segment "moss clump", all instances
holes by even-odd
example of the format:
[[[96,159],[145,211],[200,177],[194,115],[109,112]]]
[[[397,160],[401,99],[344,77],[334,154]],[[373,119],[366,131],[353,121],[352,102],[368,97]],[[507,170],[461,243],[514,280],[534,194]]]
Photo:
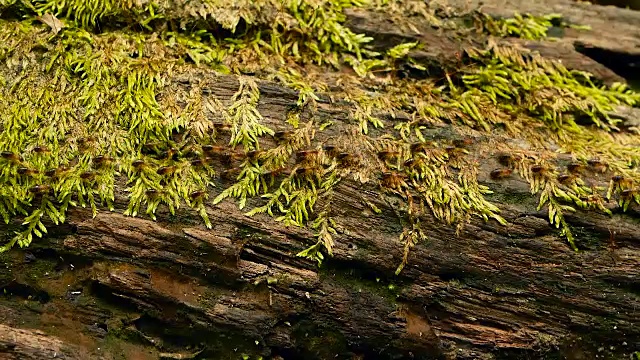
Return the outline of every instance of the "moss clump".
[[[523,15],[516,13],[513,18],[494,18],[486,14],[477,14],[477,24],[480,29],[494,36],[505,37],[516,37],[531,40],[539,40],[547,37],[547,30],[556,24],[559,24],[562,18],[561,14],[550,14],[538,17],[527,14]]]
[[[407,262],[410,248],[425,238],[420,224],[428,214],[460,228],[473,216],[505,222],[496,206],[485,199],[490,189],[478,183],[477,151],[504,151],[502,175],[517,171],[549,210],[550,219],[576,248],[576,242],[563,215],[576,207],[606,211],[605,202],[615,197],[624,209],[640,199],[635,187],[638,181],[638,137],[622,132],[608,114],[617,105],[637,106],[640,96],[621,84],[602,86],[586,75],[517,48],[496,46],[492,41],[486,49],[467,49],[459,58],[460,70],[443,78],[409,79],[397,76],[403,66],[425,70],[427,66],[411,58],[411,51],[429,44],[405,43],[378,53],[368,46],[372,39],[352,32],[345,24],[347,8],[357,7],[364,11],[395,12],[405,3],[341,1],[261,1],[239,6],[226,2],[209,2],[181,7],[169,2],[143,5],[95,1],[83,7],[56,1],[2,1],[0,14],[22,14],[25,20],[0,20],[0,110],[3,131],[0,137],[0,211],[6,221],[23,216],[24,228],[2,249],[26,245],[46,232],[45,219],[60,224],[70,206],[111,209],[120,183],[126,182],[129,205],[125,213],[134,216],[144,211],[153,218],[158,207],[166,205],[172,214],[184,204],[197,210],[209,227],[207,207],[229,198],[237,199],[242,209],[255,197],[248,215],[267,213],[286,225],[308,226],[317,233],[318,242],[298,255],[322,261],[322,252],[331,253],[339,225],[331,214],[334,189],[344,179],[374,184],[386,195],[400,200],[396,208],[404,229],[400,239],[405,250],[399,273]],[[266,124],[258,109],[260,99],[259,80],[273,80],[298,91],[298,102],[281,125]],[[238,76],[238,90],[229,103],[203,93],[204,79],[187,91],[171,79],[206,71],[254,74]],[[615,173],[608,192],[586,185],[577,173],[561,174],[553,167],[556,150],[573,154],[578,167]],[[323,134],[333,123],[312,116],[320,94],[343,101],[335,105],[350,114],[350,122],[341,126],[344,131],[329,138]],[[539,37],[550,19],[514,18],[499,35]],[[498,135],[528,143],[528,150],[482,140],[487,133],[498,131]],[[49,23],[58,15],[64,27],[51,30],[36,19]],[[430,129],[435,125],[448,125],[450,133],[440,136]],[[213,185],[231,181],[229,187],[213,190]],[[523,32],[519,35],[510,30],[515,26]],[[210,191],[218,192],[210,202]]]

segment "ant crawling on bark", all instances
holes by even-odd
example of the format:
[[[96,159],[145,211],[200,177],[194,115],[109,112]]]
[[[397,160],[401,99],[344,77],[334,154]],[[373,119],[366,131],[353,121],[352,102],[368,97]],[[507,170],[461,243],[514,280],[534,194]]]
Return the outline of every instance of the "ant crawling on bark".
[[[512,174],[512,170],[510,169],[504,168],[506,169],[497,169],[493,170],[490,174],[491,178],[496,179],[502,179],[508,177]]]

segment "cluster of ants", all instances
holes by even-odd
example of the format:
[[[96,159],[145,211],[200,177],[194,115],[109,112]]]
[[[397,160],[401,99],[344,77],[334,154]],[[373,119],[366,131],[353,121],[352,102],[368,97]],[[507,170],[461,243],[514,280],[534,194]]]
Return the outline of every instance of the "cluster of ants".
[[[334,158],[345,167],[354,166],[357,162],[357,156],[340,150],[334,145],[325,145],[320,149],[298,150],[295,154],[295,166],[291,172],[287,170],[286,161],[284,165],[269,161],[268,158],[274,154],[266,150],[251,150],[247,151],[235,150],[228,146],[190,143],[179,149],[175,147],[163,150],[163,142],[152,142],[143,144],[141,153],[159,161],[169,161],[169,165],[158,167],[155,172],[165,178],[170,176],[178,170],[178,165],[172,163],[181,159],[186,159],[192,168],[199,169],[216,165],[223,169],[219,176],[221,180],[226,181],[234,180],[241,173],[243,165],[237,166],[237,162],[248,162],[263,166],[261,176],[270,176],[274,178],[281,175],[291,175],[292,171],[297,176],[319,176],[323,169],[323,162],[325,157]],[[286,145],[296,134],[292,131],[278,131],[273,134],[273,139],[277,145]],[[150,166],[149,162],[139,159],[134,161],[131,165],[136,172],[140,172],[146,167]],[[215,127],[217,131],[224,134],[231,131],[231,126],[227,124],[215,123]],[[203,190],[191,192],[190,199],[202,198],[207,192]],[[157,195],[158,191],[150,188],[147,192],[148,197]]]
[[[17,166],[19,166],[16,171],[19,176],[32,177],[38,175],[41,171],[24,166],[24,160],[22,156],[13,152],[7,151],[1,151],[0,156],[11,164]],[[70,172],[71,168],[67,166],[60,166],[54,169],[49,169],[43,172],[43,176],[50,178],[59,178]],[[92,159],[95,168],[98,169],[104,167],[109,164],[113,163],[114,159],[108,156],[97,156]],[[42,195],[51,192],[51,186],[47,184],[40,184],[29,188],[29,192],[38,195]],[[93,169],[79,174],[79,177],[83,180],[90,180],[94,179],[97,173]],[[50,153],[49,147],[44,146],[38,146],[32,149],[35,154],[43,154]],[[83,139],[79,142],[84,148],[89,140],[87,139]]]
[[[242,168],[234,165],[234,161],[249,161],[264,165],[269,155],[268,150],[235,151],[227,146],[213,145],[188,145],[184,152],[173,148],[163,151],[158,151],[159,143],[148,143],[143,146],[143,153],[150,155],[159,155],[158,159],[168,159],[177,160],[181,153],[189,160],[191,167],[200,168],[217,163],[226,169],[220,172],[221,180],[232,180],[240,174]],[[355,154],[341,150],[337,145],[326,144],[316,149],[299,150],[295,152],[294,165],[289,171],[287,165],[265,166],[261,175],[276,177],[280,175],[292,175],[303,177],[321,176],[327,159],[331,161],[335,160],[343,169],[356,168],[365,160],[362,154]],[[429,144],[422,142],[410,144],[411,157],[402,163],[406,169],[411,170],[422,163],[429,152]],[[394,189],[400,189],[408,174],[398,169],[391,171],[383,171],[379,178],[383,186]],[[454,140],[452,145],[444,147],[444,151],[451,157],[455,156],[462,151],[464,147],[472,143],[472,139],[466,138],[459,140]],[[285,144],[295,136],[294,131],[278,131],[273,134],[273,138],[278,145]],[[400,151],[394,150],[381,150],[376,153],[378,158],[385,163],[400,156]],[[160,175],[167,176],[173,173],[177,170],[176,164],[159,167],[156,172]],[[142,160],[136,160],[131,164],[138,172],[147,164]],[[191,198],[199,198],[205,195],[205,191],[197,191],[190,194]],[[228,125],[223,126],[218,125],[219,130],[230,131]],[[152,196],[157,190],[148,190],[152,192]],[[420,153],[424,156],[413,156]]]
[[[402,163],[404,171],[399,171],[400,169],[393,171],[383,171],[381,175],[381,184],[385,187],[397,190],[403,186],[408,176],[415,170],[420,168],[433,152],[437,149],[433,142],[417,142],[409,145],[410,156]],[[465,148],[474,141],[470,138],[458,139],[453,140],[452,144],[441,148],[450,160],[465,152]],[[387,165],[389,161],[396,159],[402,155],[399,151],[382,150],[377,152],[377,157]]]
[[[157,167],[154,171],[164,178],[176,172],[179,167],[172,162],[186,158],[192,168],[203,168],[217,163],[226,169],[219,174],[222,180],[232,180],[240,174],[241,167],[232,167],[235,161],[264,162],[268,155],[266,150],[236,151],[227,146],[190,144],[180,149],[173,147],[163,149],[163,142],[150,142],[143,145],[141,153],[159,161],[170,161],[169,165]],[[312,176],[321,174],[324,158],[336,159],[341,166],[347,168],[357,166],[362,156],[342,151],[335,145],[324,145],[317,149],[298,150],[295,154],[295,165],[292,170],[296,176]],[[404,169],[398,168],[391,170],[386,166],[379,177],[382,186],[394,189],[401,188],[409,174],[424,161],[430,150],[429,143],[420,142],[410,144],[409,148],[411,156],[402,163]],[[493,170],[489,175],[494,179],[502,179],[510,176],[521,158],[516,155],[500,154],[497,161],[505,167]],[[88,170],[78,174],[81,179],[87,181],[94,179],[99,170],[115,162],[115,158],[105,155],[100,155],[91,158],[93,170]],[[19,167],[16,172],[22,176],[30,177],[39,174],[38,170],[22,166],[23,158],[18,154],[3,150],[0,157]],[[581,163],[574,162],[567,165],[568,173],[557,175],[556,179],[559,183],[567,185],[572,183],[586,166]],[[635,193],[631,181],[617,174],[611,178],[623,198],[632,197]],[[454,140],[452,144],[443,148],[444,152],[450,157],[454,157],[473,141],[469,138]],[[378,150],[376,156],[385,164],[401,156],[400,150]],[[72,170],[67,166],[59,166],[58,168],[46,170],[43,174],[50,178],[62,177]],[[276,144],[284,144],[294,136],[294,131],[279,131],[272,134]],[[286,165],[276,168],[265,168],[262,175],[275,177],[282,174],[290,175]],[[593,171],[605,172],[607,165],[599,160],[590,160],[586,163]],[[41,184],[29,188],[29,192],[41,195],[51,191],[51,185]],[[541,165],[533,165],[530,169],[535,176],[547,176],[551,169]],[[138,159],[130,164],[137,173],[150,166],[146,160]],[[94,138],[82,138],[77,141],[79,150],[86,152]],[[31,150],[37,154],[49,153],[47,146],[37,146]],[[200,190],[191,193],[190,198],[195,199],[203,197],[207,192]],[[217,124],[216,128],[223,132],[230,132],[231,128],[228,124]],[[148,197],[157,195],[158,191],[150,188],[147,192]]]
[[[607,164],[600,160],[596,159],[589,159],[586,165],[578,162],[572,162],[566,165],[567,173],[560,174],[556,176],[556,180],[561,184],[566,185],[571,185],[585,169],[589,169],[600,174],[607,170]],[[496,179],[503,179],[509,177],[512,173],[516,163],[523,159],[517,155],[505,154],[498,155],[498,162],[506,168],[496,169],[490,173],[491,178]],[[633,181],[621,175],[614,175],[611,180],[623,199],[630,198],[638,191],[633,188]],[[529,170],[536,176],[547,176],[551,169],[541,165],[532,165]]]
[[[255,162],[259,163],[264,162],[269,154],[265,150],[237,151],[227,146],[211,145],[200,145],[192,143],[181,146],[167,146],[165,142],[157,141],[143,144],[141,148],[141,154],[148,156],[147,160],[139,159],[135,160],[130,164],[135,172],[140,172],[147,168],[151,168],[165,180],[177,171],[179,167],[176,162],[182,159],[186,159],[192,168],[200,169],[218,164],[225,169],[219,173],[222,180],[231,180],[241,173],[241,168],[233,165],[236,160]],[[294,171],[296,176],[306,176],[320,173],[323,155],[335,159],[344,166],[352,166],[357,163],[357,156],[340,150],[334,145],[324,145],[321,149],[309,150],[300,150],[295,153],[295,166]],[[18,166],[17,173],[22,176],[33,177],[41,174],[39,170],[24,166],[24,158],[19,154],[8,151],[2,151],[0,156],[14,166]],[[92,169],[80,173],[79,177],[83,180],[89,181],[95,178],[99,170],[117,161],[108,155],[99,155],[91,158]],[[42,172],[47,178],[60,178],[71,172],[72,165],[66,166],[62,165],[54,169],[50,169]],[[273,134],[273,138],[277,144],[284,144],[294,136],[294,131],[280,131]],[[91,148],[91,143],[95,142],[95,137],[77,139],[77,147],[82,153]],[[275,177],[284,173],[290,175],[285,165],[277,168],[265,169],[262,175]],[[39,195],[48,194],[52,188],[46,183],[29,188],[29,192]],[[36,154],[45,154],[51,151],[45,146],[37,146],[31,150]],[[231,128],[229,124],[215,124],[218,131],[223,132],[230,132]],[[201,190],[190,193],[190,198],[195,199],[203,197],[206,192]],[[149,189],[146,194],[152,197],[158,194],[158,190]],[[153,165],[156,162],[163,162],[162,166]]]

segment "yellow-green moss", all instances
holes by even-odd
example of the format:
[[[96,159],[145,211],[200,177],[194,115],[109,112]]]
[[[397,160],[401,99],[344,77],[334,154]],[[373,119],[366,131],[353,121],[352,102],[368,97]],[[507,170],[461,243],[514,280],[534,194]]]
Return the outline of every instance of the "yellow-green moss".
[[[331,254],[339,220],[333,218],[331,202],[335,187],[344,179],[377,184],[382,193],[401,199],[404,231],[400,236],[405,252],[398,273],[407,262],[410,247],[425,238],[419,222],[429,213],[445,223],[461,227],[473,216],[506,224],[497,207],[484,199],[490,188],[479,184],[476,155],[469,152],[470,139],[478,149],[500,150],[511,154],[505,162],[531,184],[531,189],[574,248],[579,239],[574,239],[563,215],[574,206],[607,212],[604,202],[615,196],[625,209],[631,201],[640,202],[635,186],[640,179],[636,168],[639,159],[638,138],[618,131],[616,122],[607,115],[617,105],[637,106],[640,96],[621,85],[606,87],[594,84],[588,75],[514,48],[491,45],[486,49],[468,49],[459,60],[464,63],[460,70],[441,79],[399,79],[395,73],[406,63],[419,70],[426,68],[408,55],[412,49],[429,44],[406,43],[378,54],[366,46],[372,39],[345,28],[345,8],[360,7],[375,11],[396,11],[399,5],[386,2],[269,0],[241,4],[211,0],[182,8],[168,1],[143,5],[96,0],[78,8],[72,1],[0,1],[0,13],[24,14],[25,20],[0,20],[0,109],[3,131],[0,137],[0,211],[6,220],[24,216],[24,230],[2,249],[27,245],[46,231],[42,219],[62,223],[70,205],[112,209],[117,182],[126,181],[130,202],[126,214],[134,216],[143,211],[153,217],[159,205],[167,206],[172,213],[184,204],[196,209],[209,227],[206,206],[234,197],[243,209],[251,198],[264,198],[248,214],[267,213],[287,225],[307,226],[316,232],[319,242],[299,254],[322,261],[322,251]],[[239,88],[228,107],[214,97],[204,97],[197,86],[189,92],[177,91],[170,78],[202,68],[239,74],[250,72],[255,76],[239,76]],[[275,81],[299,91],[299,101],[278,130],[266,126],[257,107],[261,95],[255,77]],[[622,177],[612,180],[608,193],[589,187],[576,175],[565,183],[553,167],[556,150],[570,153],[581,163],[596,157],[612,172]],[[315,137],[332,123],[302,116],[304,107],[313,109],[320,93],[343,102],[335,105],[349,112],[351,120],[341,135],[323,144]],[[524,37],[543,37],[550,20],[515,17]],[[531,149],[511,147],[477,139],[500,128],[503,136],[524,141]],[[65,22],[66,28],[53,30],[39,23],[34,16],[44,16],[51,11]],[[429,126],[448,124],[454,131],[441,138],[427,137]],[[241,157],[235,173],[215,173],[229,157]],[[227,188],[212,190],[216,177],[230,176],[235,182]],[[350,65],[354,74],[339,70]],[[226,132],[230,140],[225,144],[220,141]],[[486,19],[489,30],[498,26]],[[211,190],[217,194],[213,200],[207,199]],[[509,30],[498,35],[518,35]]]
[[[495,36],[506,37],[504,36],[516,37],[533,40],[538,40],[546,37],[548,29],[553,26],[554,21],[557,22],[561,19],[561,14],[551,14],[539,17],[532,16],[528,14],[523,15],[515,14],[513,18],[496,19],[486,14],[479,14],[479,26],[485,31]]]

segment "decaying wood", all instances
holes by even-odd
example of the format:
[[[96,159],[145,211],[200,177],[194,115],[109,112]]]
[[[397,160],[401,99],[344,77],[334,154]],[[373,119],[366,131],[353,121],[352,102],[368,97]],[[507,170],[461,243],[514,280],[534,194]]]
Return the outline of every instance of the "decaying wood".
[[[8,360],[52,359],[78,359],[79,353],[72,350],[73,346],[65,343],[54,337],[37,330],[16,329],[5,325],[0,324],[0,358]]]
[[[115,212],[102,211],[93,219],[89,210],[72,209],[65,225],[51,228],[49,236],[28,248],[1,255],[7,266],[0,269],[0,285],[8,295],[0,298],[0,359],[51,359],[51,351],[66,359],[241,358],[242,353],[259,353],[268,358],[301,359],[431,359],[550,358],[592,359],[596,356],[620,359],[640,349],[640,240],[637,209],[610,217],[593,213],[566,216],[580,237],[581,252],[574,253],[548,222],[546,213],[535,211],[537,201],[528,194],[528,185],[519,179],[492,180],[488,174],[498,165],[493,154],[476,152],[483,182],[490,185],[509,227],[476,219],[459,232],[434,220],[423,224],[428,241],[417,245],[410,253],[409,264],[398,277],[393,275],[402,257],[403,246],[398,238],[403,226],[394,209],[394,200],[348,180],[337,187],[332,206],[340,225],[333,256],[320,267],[294,254],[313,243],[313,233],[299,228],[285,228],[267,216],[246,217],[231,201],[207,209],[214,228],[206,231],[196,213],[181,209],[176,217],[161,213],[158,222],[120,215],[126,206],[124,194],[118,194]],[[555,2],[543,12],[555,11],[598,29],[592,43],[615,36],[626,45],[615,50],[633,53],[640,40],[640,15],[624,10]],[[429,46],[422,55],[442,67],[464,44],[444,31],[424,29],[421,35],[407,35],[363,14],[353,14],[350,26],[393,45],[394,41],[417,36]],[[558,43],[521,43],[565,62],[567,66],[594,72],[603,79],[620,77],[596,62],[575,52],[565,39]],[[287,109],[297,101],[297,94],[273,84],[262,83],[259,109],[270,127],[279,128]],[[204,95],[228,99],[238,87],[234,76],[203,74],[196,79]],[[332,117],[338,129],[347,114],[328,102],[320,102],[316,115]],[[623,39],[600,25],[593,12],[626,29]],[[485,1],[485,6],[506,11],[536,12],[521,3],[503,7]],[[195,86],[194,76],[173,79],[173,86],[187,88]],[[608,181],[606,175],[593,175],[593,181]],[[368,202],[383,210],[379,215],[371,211]],[[9,236],[18,224],[1,230]]]

